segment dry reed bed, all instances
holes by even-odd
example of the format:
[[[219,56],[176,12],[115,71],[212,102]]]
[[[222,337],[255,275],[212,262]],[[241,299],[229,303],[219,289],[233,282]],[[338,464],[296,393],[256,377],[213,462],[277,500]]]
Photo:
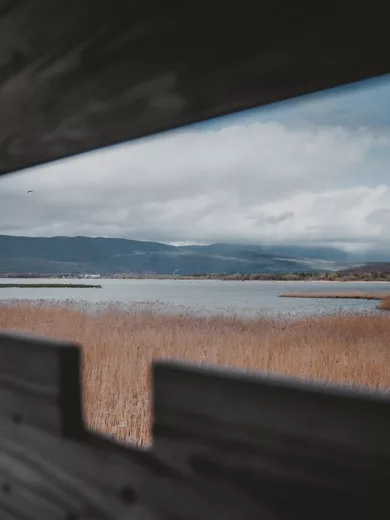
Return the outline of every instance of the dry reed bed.
[[[133,314],[110,310],[95,316],[69,308],[24,305],[17,305],[0,305],[0,329],[9,329],[74,341],[83,346],[83,370],[84,404],[87,423],[93,428],[121,439],[143,444],[150,443],[150,367],[153,359],[179,359],[204,364],[221,365],[253,371],[275,372],[305,378],[357,385],[387,390],[390,386],[390,315],[384,314],[367,316],[361,315],[332,316],[289,320],[264,318],[249,321],[225,317],[203,318],[138,313]]]

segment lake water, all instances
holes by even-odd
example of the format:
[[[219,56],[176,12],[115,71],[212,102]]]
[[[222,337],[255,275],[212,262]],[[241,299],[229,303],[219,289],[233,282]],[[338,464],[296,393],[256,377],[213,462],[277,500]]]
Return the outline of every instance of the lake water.
[[[74,280],[73,283],[101,284],[103,289],[11,288],[0,288],[0,301],[13,300],[50,300],[65,301],[70,304],[83,306],[92,309],[104,306],[117,305],[131,309],[151,308],[157,311],[165,311],[206,315],[220,314],[253,317],[261,315],[276,316],[281,315],[294,316],[341,312],[375,312],[376,301],[360,300],[279,298],[280,294],[291,292],[313,291],[320,292],[340,291],[390,292],[390,283],[316,282],[283,282],[251,281],[183,280]],[[72,280],[16,279],[0,279],[0,283],[72,283]]]

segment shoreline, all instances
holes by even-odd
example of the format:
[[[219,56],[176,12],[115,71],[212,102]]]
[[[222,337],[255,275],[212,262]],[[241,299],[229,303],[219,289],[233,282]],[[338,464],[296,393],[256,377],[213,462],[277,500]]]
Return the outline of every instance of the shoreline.
[[[247,323],[259,320],[286,320],[290,322],[296,320],[327,317],[341,318],[345,316],[373,316],[381,314],[379,310],[390,310],[376,305],[374,298],[369,298],[364,306],[354,307],[342,303],[341,299],[332,299],[337,302],[337,307],[328,307],[319,303],[314,309],[312,307],[301,309],[294,306],[290,309],[268,309],[263,308],[253,309],[237,309],[233,305],[211,311],[207,306],[183,304],[173,304],[159,299],[138,301],[104,300],[95,300],[81,299],[74,297],[63,299],[46,296],[39,298],[19,298],[15,295],[4,299],[0,297],[0,310],[6,308],[18,308],[29,307],[50,309],[55,308],[69,309],[89,315],[103,315],[113,312],[120,314],[180,317],[185,317],[200,319],[211,319],[215,318],[240,320]],[[274,295],[275,300],[279,300],[280,294]],[[386,304],[387,300],[381,300],[379,304]],[[358,298],[362,302],[366,300]]]
[[[161,281],[213,281],[250,282],[260,282],[287,283],[305,282],[306,283],[343,284],[381,284],[390,283],[390,279],[382,279],[378,280],[362,279],[357,280],[345,279],[329,280],[304,278],[291,280],[287,279],[247,279],[223,277],[196,277],[190,276],[186,277],[158,276],[135,276],[133,277],[102,277],[98,279],[100,282],[117,280],[118,281],[148,280]],[[26,282],[20,282],[15,285],[25,286],[29,284],[28,280],[67,280],[72,281],[89,280],[89,278],[80,278],[76,277],[72,278],[50,277],[33,277],[29,278],[25,277],[8,277],[2,278],[0,275],[0,280],[6,280],[8,281],[3,283],[0,281],[0,286],[7,285],[13,285],[8,280],[26,280]],[[53,285],[57,287],[67,286],[72,284],[56,284],[53,281],[53,284],[47,283],[40,284],[36,283],[29,285]],[[73,285],[82,285],[82,287],[102,287],[98,285],[74,284]]]

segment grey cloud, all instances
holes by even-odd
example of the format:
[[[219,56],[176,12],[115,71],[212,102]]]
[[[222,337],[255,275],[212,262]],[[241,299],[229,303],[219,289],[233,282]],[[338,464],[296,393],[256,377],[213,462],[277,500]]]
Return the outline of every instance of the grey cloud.
[[[269,216],[261,215],[257,218],[257,223],[258,225],[265,224],[278,224],[288,219],[294,218],[295,215],[294,212],[289,211],[291,212],[285,212],[278,215],[273,216]]]
[[[366,220],[368,223],[381,226],[388,232],[390,231],[390,208],[379,208],[381,209],[376,209],[371,212],[366,218]]]
[[[340,182],[351,185],[357,172],[370,174],[370,151],[377,146],[389,147],[390,140],[383,136],[379,138],[366,131],[355,131],[337,128],[298,129],[294,131],[278,123],[236,125],[212,132],[200,132],[187,129],[43,166],[0,180],[0,233],[35,235],[85,235],[117,236],[173,242],[242,241],[259,241],[316,240],[354,236],[356,240],[367,240],[367,236],[375,231],[370,220],[363,224],[369,212],[386,205],[388,197],[386,187],[381,191],[345,189],[331,195]],[[337,224],[346,221],[342,232],[337,231]],[[26,195],[28,189],[34,189],[32,194]]]

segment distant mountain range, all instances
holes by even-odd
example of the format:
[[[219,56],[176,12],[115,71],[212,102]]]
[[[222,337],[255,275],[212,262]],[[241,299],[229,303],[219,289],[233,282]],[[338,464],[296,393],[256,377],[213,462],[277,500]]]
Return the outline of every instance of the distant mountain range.
[[[112,238],[68,237],[54,237],[46,238],[0,235],[0,273],[18,273],[59,274],[70,273],[109,274],[122,273],[171,275],[175,272],[181,275],[216,273],[234,274],[239,273],[278,273],[324,271],[334,271],[364,263],[363,260],[333,248],[317,248],[301,246],[282,246],[268,247],[252,245],[228,244],[215,244],[203,246],[174,246],[161,243]]]
[[[339,271],[340,274],[345,275],[353,274],[376,273],[383,273],[387,272],[390,273],[390,262],[371,262],[358,266],[354,267],[350,267]]]

